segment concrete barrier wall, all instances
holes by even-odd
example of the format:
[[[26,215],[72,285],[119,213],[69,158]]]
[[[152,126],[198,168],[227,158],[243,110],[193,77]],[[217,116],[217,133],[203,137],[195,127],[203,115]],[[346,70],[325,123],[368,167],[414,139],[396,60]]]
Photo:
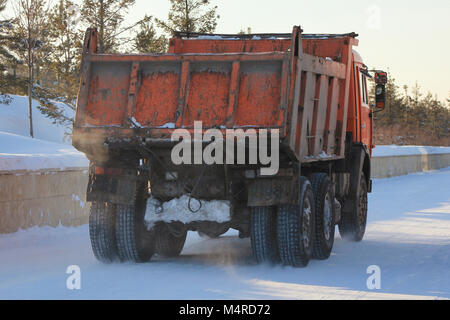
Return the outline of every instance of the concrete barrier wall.
[[[77,226],[88,223],[89,207],[85,201],[86,188],[88,181],[88,171],[84,168],[61,170],[46,170],[30,172],[23,172],[17,171],[6,173],[0,173],[0,233],[12,233],[20,229],[26,229],[35,226]]]
[[[450,166],[450,154],[422,154],[420,155],[403,155],[391,156],[373,157],[372,162],[371,173],[373,178],[386,178],[405,175],[411,173],[442,169]]]
[[[10,233],[35,226],[78,226],[88,223],[89,205],[85,201],[85,194],[88,181],[88,174],[87,167],[63,170],[45,170],[30,172],[22,172],[18,171],[10,172],[0,172],[0,233]],[[373,158],[372,165],[372,177],[377,178],[384,178],[403,175],[410,173],[440,169],[450,166],[450,154],[425,154],[421,155],[387,156]]]

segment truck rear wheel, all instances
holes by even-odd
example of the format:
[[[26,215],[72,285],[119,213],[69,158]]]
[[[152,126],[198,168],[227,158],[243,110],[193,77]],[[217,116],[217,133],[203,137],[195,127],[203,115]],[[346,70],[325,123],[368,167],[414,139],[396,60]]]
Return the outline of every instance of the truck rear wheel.
[[[115,233],[115,208],[113,205],[101,202],[93,202],[90,209],[89,224],[89,231],[92,249],[96,259],[104,263],[113,263],[117,258],[117,247]]]
[[[334,243],[335,231],[335,218],[334,195],[330,179],[326,173],[317,173],[312,175],[311,182],[314,193],[316,214],[315,215],[315,239],[313,253],[313,258],[321,260],[329,259]]]
[[[148,230],[144,220],[146,205],[146,199],[145,195],[146,189],[146,184],[142,184],[138,189],[134,205],[117,205],[116,229],[116,233],[118,252],[119,257],[121,261],[130,261],[140,263],[149,261],[155,251],[154,236],[153,232]]]
[[[277,232],[276,226],[277,220],[275,207],[253,207],[251,210],[251,243],[253,255],[257,263],[266,263],[275,264],[279,262],[279,257],[276,230]]]
[[[360,242],[363,238],[365,233],[367,220],[368,202],[367,192],[367,187],[366,178],[363,172],[361,175],[359,188],[357,198],[352,205],[352,211],[343,211],[342,214],[341,220],[339,224],[339,231],[342,238],[348,240],[356,242]]]
[[[162,224],[155,228],[155,240],[156,252],[162,256],[167,257],[174,257],[178,256],[181,252],[184,246],[186,240],[187,234],[186,230],[180,234],[174,235],[166,224]]]
[[[301,177],[300,201],[300,205],[283,205],[278,208],[278,218],[277,225],[278,243],[281,261],[285,265],[289,265],[295,267],[306,267],[311,259],[314,245],[314,223],[315,219],[314,196],[311,185],[307,178]]]

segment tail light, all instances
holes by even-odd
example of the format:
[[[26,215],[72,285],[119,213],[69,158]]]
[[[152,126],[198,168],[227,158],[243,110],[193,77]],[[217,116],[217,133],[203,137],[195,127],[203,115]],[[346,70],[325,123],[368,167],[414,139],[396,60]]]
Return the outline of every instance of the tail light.
[[[109,168],[99,167],[95,167],[94,172],[97,175],[105,175],[114,176],[118,176],[123,174],[123,169],[121,168]]]

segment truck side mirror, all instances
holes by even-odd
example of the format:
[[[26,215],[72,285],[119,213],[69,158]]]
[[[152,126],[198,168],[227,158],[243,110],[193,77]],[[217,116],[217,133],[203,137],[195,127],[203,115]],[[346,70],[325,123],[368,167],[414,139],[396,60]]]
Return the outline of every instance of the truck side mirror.
[[[376,86],[375,90],[376,96],[376,108],[380,110],[384,110],[385,109],[386,97],[386,89],[387,77],[387,73],[382,71],[376,71],[375,76],[375,80]]]
[[[376,90],[376,108],[380,110],[384,110],[385,109],[386,95],[386,89],[384,84],[377,84],[376,87],[375,92]]]

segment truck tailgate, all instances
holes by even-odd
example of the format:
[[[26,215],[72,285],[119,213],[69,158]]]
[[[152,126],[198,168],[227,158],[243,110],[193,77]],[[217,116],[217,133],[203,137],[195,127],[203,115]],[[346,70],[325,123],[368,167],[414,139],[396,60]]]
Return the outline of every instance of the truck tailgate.
[[[282,127],[283,114],[279,111],[286,110],[287,93],[289,54],[280,52],[271,53],[225,54],[144,55],[90,55],[84,61],[89,65],[79,97],[77,126],[129,126],[131,120],[140,126],[148,128],[186,128],[193,127],[195,121],[203,121],[203,128],[214,127]]]

